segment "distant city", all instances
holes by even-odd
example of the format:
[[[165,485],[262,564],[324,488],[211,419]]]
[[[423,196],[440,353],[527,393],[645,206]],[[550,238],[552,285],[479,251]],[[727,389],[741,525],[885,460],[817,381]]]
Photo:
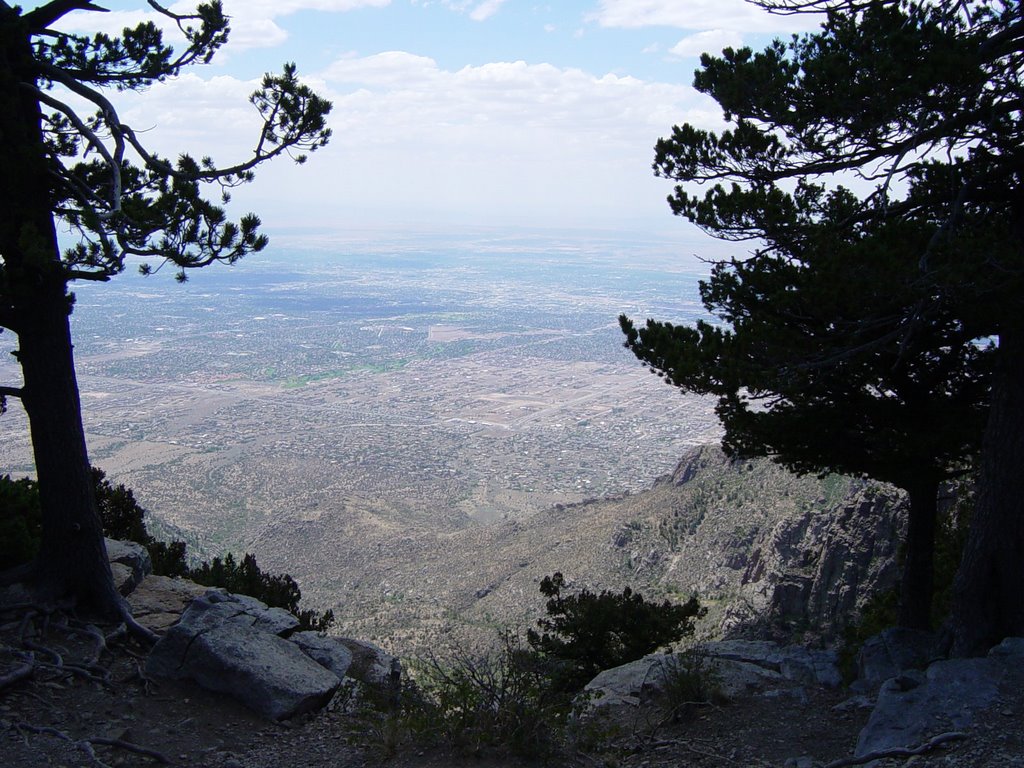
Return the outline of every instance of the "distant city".
[[[691,322],[701,314],[696,283],[707,267],[661,241],[480,236],[411,238],[271,248],[232,267],[213,266],[194,273],[183,287],[162,272],[147,278],[127,273],[104,285],[79,284],[73,322],[79,380],[91,459],[116,482],[126,483],[157,520],[185,532],[208,553],[246,549],[274,520],[320,516],[354,502],[454,524],[528,515],[555,504],[643,489],[672,468],[687,446],[713,439],[717,433],[711,403],[676,391],[648,373],[623,346],[617,315]],[[1,420],[0,473],[32,474],[32,462],[24,415],[13,400]],[[15,338],[0,335],[0,383],[16,384],[21,375],[9,354]]]

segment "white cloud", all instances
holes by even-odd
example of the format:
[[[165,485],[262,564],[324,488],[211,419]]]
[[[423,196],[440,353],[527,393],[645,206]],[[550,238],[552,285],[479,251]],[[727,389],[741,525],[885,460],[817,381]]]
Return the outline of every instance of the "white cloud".
[[[693,34],[683,38],[670,49],[671,54],[681,57],[694,57],[706,52],[718,55],[726,47],[740,48],[743,44],[742,36],[734,30],[714,29]]]
[[[452,136],[474,134],[474,139],[484,145],[505,142],[524,143],[523,128],[544,132],[524,140],[535,149],[544,149],[533,141],[556,134],[576,140],[588,135],[604,143],[628,142],[648,131],[652,144],[655,132],[667,129],[698,97],[687,87],[613,75],[595,76],[578,69],[563,69],[546,63],[496,62],[453,70],[441,69],[433,59],[402,52],[389,52],[366,57],[340,59],[318,76],[334,94],[346,124],[358,131],[359,115],[367,110],[378,116],[382,111],[392,115],[387,121],[367,120],[374,141],[400,141],[411,132],[442,144]]]
[[[231,28],[230,49],[236,51],[253,48],[277,47],[288,38],[288,34],[274,20],[304,10],[344,12],[370,7],[387,7],[392,0],[223,0],[224,8]],[[63,31],[116,34],[126,27],[132,27],[144,21],[152,21],[173,39],[178,38],[178,31],[173,21],[154,11],[116,11],[107,13],[73,12],[63,18],[59,26]],[[169,6],[174,13],[192,13],[198,0],[181,0]]]
[[[604,27],[633,28],[652,26],[666,26],[692,30],[733,29],[754,33],[780,33],[816,29],[821,20],[813,15],[773,15],[743,0],[600,0],[598,9],[590,17]]]
[[[652,145],[678,121],[717,127],[719,113],[712,102],[686,86],[519,61],[446,69],[432,59],[397,50],[370,56],[341,58],[308,82],[335,103],[330,121],[335,137],[301,168],[282,159],[260,169],[254,184],[235,190],[236,211],[257,210],[269,227],[320,225],[350,226],[361,221],[402,223],[428,220],[590,226],[645,220],[669,229],[676,225],[663,202],[669,186],[651,175]],[[138,94],[117,95],[122,117],[137,128],[155,151],[172,158],[182,151],[210,156],[222,166],[248,156],[260,125],[246,97],[257,84],[225,76],[205,80],[191,73]]]
[[[570,223],[587,217],[609,222],[648,214],[672,226],[664,201],[667,186],[651,176],[652,146],[677,121],[718,126],[718,111],[711,102],[688,87],[612,75],[599,76],[577,69],[522,62],[496,62],[449,71],[428,58],[399,51],[339,60],[318,76],[335,106],[333,143],[300,174],[310,174],[303,190],[342,178],[329,195],[314,195],[302,212],[307,215],[329,198],[339,211],[405,211],[397,216],[424,215],[424,210],[459,215],[478,222],[495,216],[522,220]],[[281,181],[273,187],[278,190],[299,182]]]
[[[500,8],[507,0],[484,0],[470,12],[470,18],[475,21],[484,21],[497,13]]]

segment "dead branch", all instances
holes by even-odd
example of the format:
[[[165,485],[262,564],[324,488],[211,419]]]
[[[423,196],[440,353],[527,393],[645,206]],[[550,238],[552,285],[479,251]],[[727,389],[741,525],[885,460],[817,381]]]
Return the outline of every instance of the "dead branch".
[[[93,737],[87,740],[93,744],[118,748],[153,759],[162,764],[170,764],[171,760],[161,752],[119,739],[99,737]]]
[[[910,757],[923,754],[941,745],[951,741],[966,739],[967,733],[953,731],[940,734],[920,745],[912,748],[906,747],[900,747],[872,752],[862,756],[845,758],[840,759],[827,764],[824,768],[845,768],[849,766],[861,765],[873,761],[887,758]]]
[[[161,752],[119,739],[100,737],[89,737],[82,739],[76,739],[69,734],[52,727],[44,726],[37,726],[22,722],[14,722],[13,727],[19,731],[54,736],[72,744],[87,754],[92,762],[100,768],[110,768],[107,764],[100,760],[94,751],[94,746],[103,746],[119,748],[154,760],[165,765],[173,763],[170,759]]]
[[[13,727],[24,734],[26,732],[53,736],[70,743],[81,750],[86,753],[93,765],[97,766],[97,768],[112,768],[106,763],[105,763],[98,758],[92,745],[88,740],[77,740],[65,732],[52,727],[42,726],[35,726],[30,724],[19,722],[15,722]]]

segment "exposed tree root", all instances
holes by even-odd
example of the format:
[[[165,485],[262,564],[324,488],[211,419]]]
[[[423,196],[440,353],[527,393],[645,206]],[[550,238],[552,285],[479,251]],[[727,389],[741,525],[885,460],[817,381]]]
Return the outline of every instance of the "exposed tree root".
[[[159,636],[153,631],[139,624],[132,615],[130,608],[126,601],[122,600],[121,612],[120,617],[128,634],[143,643],[147,648],[152,646],[159,640]]]
[[[845,768],[849,766],[861,765],[873,761],[887,758],[910,757],[923,754],[941,745],[951,741],[966,739],[968,734],[961,732],[948,732],[938,735],[916,747],[900,747],[877,751],[858,757],[843,758],[827,764],[824,768]]]
[[[147,629],[140,627],[141,632],[131,632],[129,622],[122,623],[107,635],[97,625],[76,619],[68,613],[69,604],[21,603],[1,607],[0,611],[6,614],[19,613],[18,621],[6,624],[8,630],[13,630],[22,651],[9,650],[19,663],[0,677],[0,691],[32,677],[42,671],[59,677],[75,676],[108,688],[113,688],[110,671],[101,664],[103,655],[111,650],[111,645],[117,641],[124,641],[129,635],[141,637],[147,646],[155,635]],[[72,662],[66,658],[67,650],[44,641],[54,630],[66,636],[84,638],[92,646],[83,659]]]
[[[35,670],[35,665],[31,659],[16,666],[9,672],[0,677],[0,692],[6,688],[27,679],[31,678]]]
[[[137,745],[123,740],[100,737],[89,737],[82,739],[76,739],[69,734],[56,728],[45,726],[38,726],[21,722],[14,722],[13,727],[19,731],[54,736],[70,743],[87,754],[92,763],[99,768],[111,768],[108,764],[99,759],[95,751],[94,746],[104,746],[122,749],[154,760],[162,764],[171,764],[171,760],[161,752]]]

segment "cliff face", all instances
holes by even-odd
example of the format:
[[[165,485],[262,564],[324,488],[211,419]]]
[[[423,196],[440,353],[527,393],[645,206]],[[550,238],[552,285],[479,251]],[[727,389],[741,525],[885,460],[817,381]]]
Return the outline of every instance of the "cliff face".
[[[733,462],[714,448],[704,446],[684,458],[671,476],[659,481],[649,496],[662,496],[669,504],[651,503],[646,520],[629,523],[612,538],[624,549],[626,563],[639,576],[646,570],[651,583],[670,591],[696,590],[713,610],[707,631],[725,636],[758,636],[784,640],[809,628],[825,639],[833,638],[857,613],[870,596],[893,587],[898,579],[897,552],[905,525],[905,507],[901,496],[893,489],[845,477],[800,478],[763,459]]]
[[[298,578],[311,607],[334,609],[341,631],[405,652],[442,643],[493,643],[497,629],[531,627],[545,608],[538,587],[542,577],[561,570],[572,586],[620,591],[627,585],[653,599],[684,599],[695,590],[710,610],[701,632],[708,637],[745,636],[791,641],[816,626],[825,640],[832,638],[874,592],[891,587],[897,579],[896,554],[904,517],[898,494],[888,489],[845,477],[797,477],[765,459],[731,462],[716,447],[704,446],[685,456],[674,472],[644,492],[555,507],[527,518],[482,525],[464,520],[425,519],[413,510],[385,509],[379,503],[358,505],[353,499],[314,520],[281,520],[254,544],[264,568],[287,570]]]

